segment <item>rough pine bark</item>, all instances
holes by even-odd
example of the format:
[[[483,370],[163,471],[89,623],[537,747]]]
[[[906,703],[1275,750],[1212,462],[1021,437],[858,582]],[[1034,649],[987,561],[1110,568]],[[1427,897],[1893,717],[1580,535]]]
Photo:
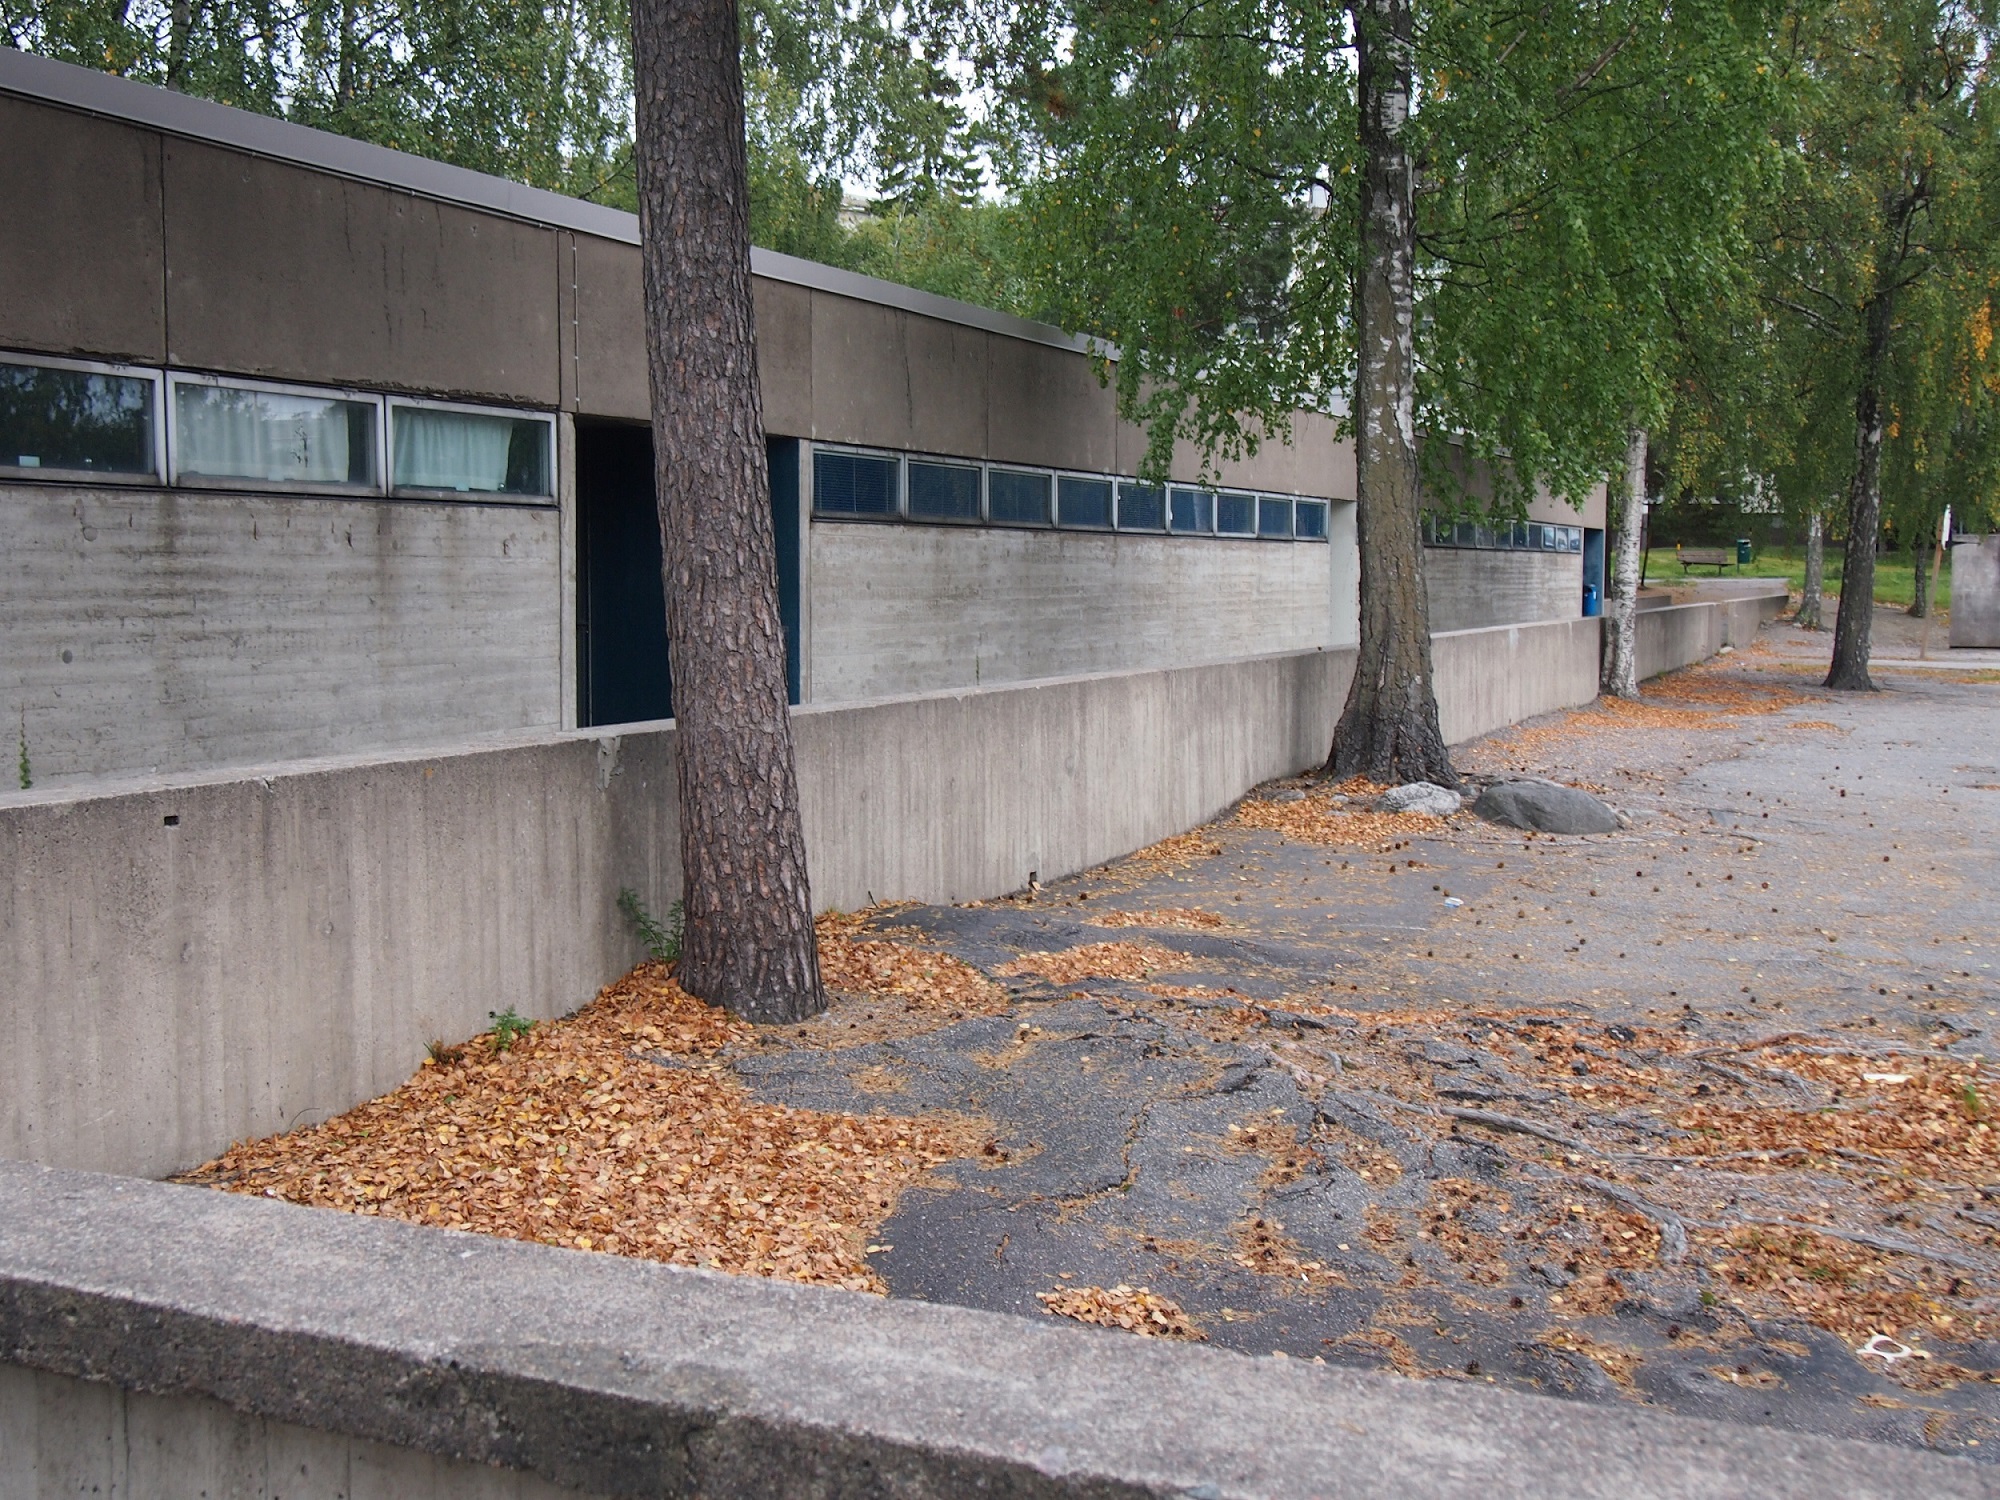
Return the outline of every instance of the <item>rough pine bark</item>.
[[[1327,763],[1332,774],[1395,783],[1424,780],[1448,787],[1458,783],[1442,738],[1434,690],[1427,600],[1422,570],[1421,504],[1414,430],[1413,351],[1414,175],[1405,135],[1410,115],[1413,60],[1411,0],[1354,0],[1351,9],[1357,39],[1361,145],[1363,149],[1360,262],[1356,301],[1358,353],[1353,403],[1358,473],[1357,519],[1360,571],[1360,639],[1356,669]]]
[[[634,8],[637,175],[656,478],[675,710],[685,930],[678,978],[687,992],[758,1022],[794,1021],[824,1010],[799,808],[755,346],[748,230],[748,172],[736,0],[636,0]]]
[[[1825,549],[1823,515],[1817,508],[1808,515],[1804,577],[1800,603],[1793,622],[1800,628],[1817,631],[1823,628],[1822,615]]]
[[[1893,314],[1893,296],[1886,290],[1878,292],[1867,309],[1866,333],[1856,405],[1856,455],[1849,496],[1848,526],[1831,668],[1824,685],[1832,690],[1874,691],[1869,669],[1871,647],[1875,553],[1881,514],[1881,468],[1886,420],[1883,385]]]
[[[1639,591],[1645,507],[1646,469],[1648,433],[1635,426],[1628,434],[1624,489],[1620,504],[1616,551],[1604,616],[1606,647],[1602,664],[1601,688],[1604,693],[1630,699],[1638,696],[1637,653],[1637,596]]]

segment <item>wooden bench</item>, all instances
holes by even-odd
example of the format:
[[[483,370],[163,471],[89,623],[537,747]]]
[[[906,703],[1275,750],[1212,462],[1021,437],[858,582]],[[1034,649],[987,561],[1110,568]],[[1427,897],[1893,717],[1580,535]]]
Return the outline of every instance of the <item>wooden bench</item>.
[[[1684,548],[1676,545],[1676,557],[1685,572],[1693,566],[1714,566],[1719,573],[1722,568],[1736,565],[1735,548]]]

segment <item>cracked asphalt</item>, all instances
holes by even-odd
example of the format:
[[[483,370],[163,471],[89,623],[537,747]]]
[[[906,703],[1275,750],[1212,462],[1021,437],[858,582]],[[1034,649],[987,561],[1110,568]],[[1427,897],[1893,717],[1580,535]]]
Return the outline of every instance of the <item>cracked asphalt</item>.
[[[1571,715],[1463,748],[1462,771],[1539,774],[1590,787],[1631,816],[1628,829],[1598,838],[1528,837],[1463,818],[1384,841],[1329,846],[1219,818],[1204,852],[1181,861],[1125,861],[998,903],[882,910],[872,924],[886,937],[948,952],[992,975],[1025,954],[1140,940],[1187,956],[1139,979],[1007,979],[1011,1009],[847,1047],[757,1046],[731,1061],[761,1097],[821,1110],[959,1113],[988,1121],[994,1145],[905,1195],[870,1258],[894,1294],[1043,1317],[1040,1295],[1064,1287],[1144,1286],[1177,1302],[1216,1345],[1914,1445],[2000,1461],[2000,1349],[1993,1328],[2000,1169],[1888,1204],[1886,1220],[1838,1217],[1874,1205],[1839,1158],[1814,1157],[1782,1173],[1684,1171],[1670,1156],[1675,1109],[1697,1101],[1789,1110],[1783,1070],[1696,1055],[1779,1032],[1910,1051],[1976,1072],[1992,1050],[2000,997],[1991,966],[2000,943],[2000,686],[1962,672],[1885,671],[1878,695],[1827,695],[1802,668],[1827,642],[1778,625],[1759,646],[1706,670],[1711,693],[1644,721]],[[1908,1279],[1940,1312],[1901,1363],[1859,1352],[1855,1336],[1732,1294],[1719,1227],[1746,1213],[1788,1225],[1821,1204],[1824,1223],[1894,1246],[1856,1287]],[[1593,1105],[1644,1056],[1667,1082],[1661,1108]],[[1213,913],[1216,928],[1099,925],[1106,913]],[[1738,712],[1737,692],[1796,695],[1777,711]],[[1587,1127],[1603,1167],[1559,1144]],[[854,1025],[855,1003],[842,1002],[822,1026]],[[1307,782],[1252,794],[1282,804]],[[1668,1219],[1696,1241],[1680,1258]]]

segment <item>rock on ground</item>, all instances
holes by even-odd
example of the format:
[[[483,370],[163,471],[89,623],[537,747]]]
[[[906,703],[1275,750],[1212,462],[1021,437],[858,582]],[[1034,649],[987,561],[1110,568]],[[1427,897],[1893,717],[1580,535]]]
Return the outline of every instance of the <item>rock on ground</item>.
[[[1428,782],[1414,782],[1391,788],[1380,796],[1374,804],[1377,811],[1397,813],[1413,812],[1435,816],[1449,816],[1461,810],[1462,800],[1457,793]]]
[[[1619,825],[1616,813],[1599,799],[1574,787],[1536,780],[1498,782],[1485,790],[1474,804],[1473,811],[1486,820],[1515,827],[1556,834],[1596,834],[1614,832]]]

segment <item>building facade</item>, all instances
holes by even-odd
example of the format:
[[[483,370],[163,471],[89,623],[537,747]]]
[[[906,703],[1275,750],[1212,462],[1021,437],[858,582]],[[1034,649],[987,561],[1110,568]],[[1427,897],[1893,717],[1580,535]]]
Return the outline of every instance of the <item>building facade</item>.
[[[669,711],[636,221],[623,213],[0,48],[0,400],[0,702],[35,780],[197,769],[661,717]],[[1351,644],[1357,623],[1352,451],[1321,414],[1204,484],[1197,454],[1180,454],[1167,486],[1136,481],[1145,435],[1120,419],[1088,345],[1059,330],[760,250],[753,263],[760,365],[794,698],[825,703]],[[1433,625],[1440,630],[1578,615],[1595,514],[1539,501],[1517,533],[1431,536]]]

